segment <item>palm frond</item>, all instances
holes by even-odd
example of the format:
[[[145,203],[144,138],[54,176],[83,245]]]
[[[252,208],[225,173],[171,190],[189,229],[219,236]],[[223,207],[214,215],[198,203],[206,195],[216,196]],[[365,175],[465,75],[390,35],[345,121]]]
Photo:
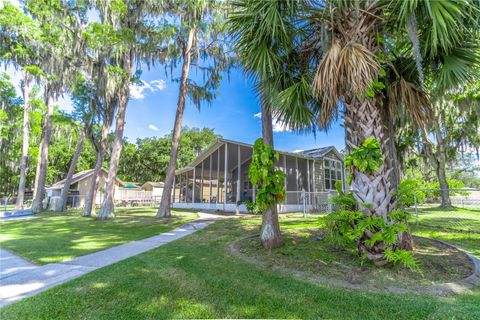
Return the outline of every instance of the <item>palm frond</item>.
[[[389,88],[389,106],[392,114],[399,114],[400,110],[403,110],[407,118],[411,119],[414,124],[419,127],[428,122],[432,118],[433,114],[432,106],[430,101],[424,92],[414,84],[405,80],[402,76],[399,80],[392,82]]]

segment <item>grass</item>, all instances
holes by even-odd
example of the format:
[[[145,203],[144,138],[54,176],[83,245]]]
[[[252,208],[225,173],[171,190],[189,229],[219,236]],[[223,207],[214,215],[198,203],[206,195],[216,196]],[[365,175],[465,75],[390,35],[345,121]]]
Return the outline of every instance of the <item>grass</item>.
[[[480,311],[480,292],[449,298],[440,298],[411,295],[378,294],[326,287],[303,281],[288,274],[253,266],[232,255],[226,247],[235,240],[250,233],[259,232],[260,218],[244,217],[244,218],[221,220],[201,231],[148,252],[101,269],[0,310],[0,319],[159,319],[182,318],[255,318],[346,319],[476,319]],[[284,230],[314,225],[317,220],[291,216],[282,218],[281,225]]]
[[[413,291],[420,287],[428,286],[434,283],[441,283],[459,280],[469,276],[473,271],[473,264],[462,252],[428,239],[415,238],[415,257],[419,264],[420,272],[412,271],[400,265],[387,268],[379,268],[366,261],[362,262],[358,257],[356,248],[352,246],[351,248],[339,247],[327,236],[323,237],[325,230],[319,228],[319,223],[314,223],[308,228],[292,229],[282,232],[286,245],[276,250],[270,251],[262,247],[258,237],[242,240],[236,246],[244,257],[253,258],[254,263],[259,263],[271,266],[279,266],[291,273],[304,272],[308,278],[325,282],[324,278],[343,286],[354,285],[360,289],[381,291],[390,288],[402,288]],[[318,235],[323,235],[321,242],[316,239]]]
[[[196,218],[196,214],[192,212],[174,212],[174,217],[167,219],[155,219],[155,208],[140,208],[121,208],[116,210],[116,219],[109,221],[98,221],[94,218],[83,218],[78,211],[70,211],[66,213],[60,213],[48,212],[37,214],[35,219],[0,221],[0,246],[39,264],[58,262],[101,250],[124,243],[149,237],[172,229]]]
[[[480,209],[475,209],[455,208],[451,209],[431,208],[419,208],[418,225],[415,222],[415,216],[412,217],[411,225],[413,233],[420,236],[438,239],[451,243],[462,248],[475,256],[480,257]]]

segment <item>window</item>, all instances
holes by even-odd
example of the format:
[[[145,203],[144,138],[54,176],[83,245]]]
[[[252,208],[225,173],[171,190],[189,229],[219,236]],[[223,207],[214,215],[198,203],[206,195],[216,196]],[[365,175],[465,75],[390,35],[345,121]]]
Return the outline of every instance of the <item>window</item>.
[[[324,162],[325,166],[324,172],[325,184],[325,189],[327,190],[331,190],[335,189],[335,185],[337,181],[343,182],[342,181],[342,166],[340,162],[339,161],[331,160],[326,160],[325,158]]]
[[[243,190],[250,190],[252,189],[252,185],[249,178],[248,173],[249,172],[245,172],[243,176]]]

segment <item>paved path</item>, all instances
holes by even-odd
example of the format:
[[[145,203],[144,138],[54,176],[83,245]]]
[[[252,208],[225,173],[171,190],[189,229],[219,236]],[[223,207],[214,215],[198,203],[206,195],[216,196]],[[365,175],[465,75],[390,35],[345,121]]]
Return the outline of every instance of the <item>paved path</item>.
[[[109,265],[150,250],[193,233],[204,228],[218,219],[225,217],[211,214],[199,213],[200,218],[170,231],[148,238],[123,244],[97,252],[58,263],[53,263],[41,266],[34,265],[29,262],[6,251],[0,249],[0,307],[15,302],[76,278],[92,271]]]

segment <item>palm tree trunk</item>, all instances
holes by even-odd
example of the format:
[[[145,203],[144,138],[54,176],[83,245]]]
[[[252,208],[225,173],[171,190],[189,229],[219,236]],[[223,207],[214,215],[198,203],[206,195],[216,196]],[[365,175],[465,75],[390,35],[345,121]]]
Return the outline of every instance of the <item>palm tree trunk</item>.
[[[284,242],[281,235],[278,217],[277,205],[273,206],[268,206],[262,216],[262,225],[261,232],[260,236],[263,247],[270,249],[278,248],[284,245]],[[262,124],[262,137],[265,144],[273,145],[272,115],[270,109],[263,104],[262,105],[262,118],[261,116]]]
[[[53,97],[49,89],[47,87],[46,94],[46,103],[47,111],[45,117],[45,123],[44,123],[42,139],[41,141],[37,166],[37,170],[35,180],[35,187],[33,200],[32,205],[32,211],[36,213],[44,210],[43,205],[43,200],[45,196],[45,190],[46,176],[48,165],[48,151],[51,138],[52,124],[53,107],[54,107],[53,101]]]
[[[29,113],[30,105],[29,107],[30,84],[30,79],[29,74],[25,71],[24,78],[24,86],[23,90],[24,98],[23,128],[22,155],[21,160],[19,184],[15,208],[17,210],[24,210],[24,199],[26,179],[26,173],[28,162],[29,136]]]
[[[77,166],[78,160],[82,151],[85,137],[85,133],[82,131],[77,144],[76,150],[72,159],[65,181],[64,186],[62,190],[60,198],[60,202],[57,208],[61,211],[65,211],[67,202],[68,192],[69,191],[73,175]]]
[[[109,172],[105,189],[105,198],[101,209],[96,219],[102,220],[114,218],[114,201],[115,183],[117,179],[118,166],[122,147],[122,142],[125,123],[125,119],[129,96],[129,85],[130,78],[124,82],[120,95],[119,108],[117,113],[115,135],[110,162]],[[127,71],[130,75],[132,66],[130,53],[125,53],[123,57],[123,70]]]
[[[392,198],[397,187],[390,178],[393,168],[388,168],[391,164],[391,157],[392,147],[388,142],[387,135],[385,134],[384,123],[381,114],[381,103],[373,99],[367,99],[360,101],[354,98],[349,101],[346,105],[345,127],[351,131],[346,134],[346,143],[351,148],[355,148],[366,139],[371,137],[380,142],[382,155],[386,160],[382,166],[373,174],[367,174],[355,168],[352,173],[352,186],[353,194],[364,216],[379,216],[386,220],[390,211],[395,209],[396,201]],[[372,237],[374,233],[367,230],[357,243],[358,248],[360,253],[366,255],[368,259],[372,261],[377,265],[383,265],[387,263],[384,258],[383,252],[388,247],[382,242],[378,242],[372,247],[365,245],[365,241]],[[364,202],[370,204],[368,207],[364,206]]]
[[[188,86],[187,80],[188,80],[189,71],[191,60],[191,52],[195,35],[195,29],[190,29],[183,57],[183,61],[178,100],[177,107],[176,116],[173,131],[169,165],[167,168],[163,191],[159,209],[156,216],[159,218],[162,217],[171,217],[171,212],[170,208],[171,204],[171,196],[175,174],[176,165],[183,117]]]
[[[83,212],[83,216],[87,217],[91,216],[95,206],[96,200],[96,195],[99,185],[101,176],[100,175],[102,168],[107,145],[108,134],[110,126],[110,121],[105,120],[102,127],[101,141],[100,142],[96,157],[96,162],[92,178],[91,186],[88,192]]]

